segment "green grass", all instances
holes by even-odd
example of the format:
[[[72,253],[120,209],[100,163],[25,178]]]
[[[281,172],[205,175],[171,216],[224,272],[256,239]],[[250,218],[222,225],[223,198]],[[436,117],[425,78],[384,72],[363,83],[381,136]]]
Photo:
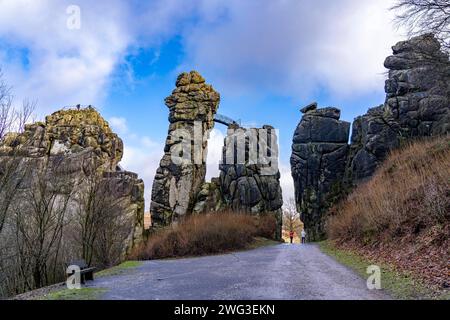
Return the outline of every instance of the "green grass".
[[[255,237],[253,242],[249,244],[245,250],[249,250],[256,249],[262,247],[270,246],[280,244],[281,242],[265,238],[261,237]]]
[[[97,300],[102,293],[106,292],[106,289],[98,288],[83,288],[79,289],[65,289],[49,293],[41,298],[43,300]]]
[[[95,277],[101,277],[115,275],[121,274],[127,270],[135,268],[140,266],[143,263],[140,261],[126,261],[114,267],[100,271],[96,273],[95,272]]]
[[[352,269],[362,277],[362,278],[367,279],[369,275],[366,272],[368,265],[378,265],[381,270],[381,287],[394,298],[403,300],[420,299],[442,299],[446,300],[450,298],[449,292],[444,293],[433,290],[426,286],[419,280],[409,274],[397,271],[391,266],[374,262],[367,259],[350,251],[337,248],[328,241],[319,242],[320,249],[325,253],[331,256],[340,263]]]

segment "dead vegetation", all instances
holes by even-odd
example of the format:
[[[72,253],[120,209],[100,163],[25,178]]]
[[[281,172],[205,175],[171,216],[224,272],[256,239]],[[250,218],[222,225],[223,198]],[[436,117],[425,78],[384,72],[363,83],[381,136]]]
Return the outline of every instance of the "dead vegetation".
[[[393,151],[371,180],[355,189],[346,200],[333,207],[327,220],[327,231],[329,238],[339,245],[357,250],[371,258],[389,262],[405,271],[410,271],[429,282],[445,288],[449,286],[448,275],[450,220],[450,140],[446,137],[414,142],[398,150]]]
[[[253,242],[255,237],[273,238],[276,230],[276,219],[271,215],[263,215],[259,217],[243,213],[223,212],[200,215],[192,215],[173,225],[157,231],[150,236],[147,243],[136,249],[131,258],[143,260],[187,256],[198,256],[210,254],[222,253],[245,248],[249,246]]]

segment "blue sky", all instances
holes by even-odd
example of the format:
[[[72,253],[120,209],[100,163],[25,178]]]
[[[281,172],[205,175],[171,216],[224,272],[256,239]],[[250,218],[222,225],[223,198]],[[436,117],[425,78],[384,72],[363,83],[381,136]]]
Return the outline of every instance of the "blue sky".
[[[250,126],[272,125],[280,131],[280,164],[284,197],[291,198],[293,189],[289,168],[290,147],[293,132],[301,117],[299,108],[315,100],[322,106],[336,106],[342,110],[342,119],[349,121],[384,101],[384,58],[391,53],[390,47],[404,36],[392,24],[391,0],[247,0],[202,0],[102,1],[0,0],[0,66],[6,79],[13,87],[17,105],[25,98],[37,100],[39,117],[65,106],[79,103],[95,105],[125,142],[125,153],[122,164],[126,169],[137,172],[146,182],[146,198],[149,199],[153,176],[158,165],[167,131],[167,109],[163,102],[173,89],[176,76],[183,71],[198,70],[221,95],[220,112]],[[208,178],[217,174],[217,164],[225,128],[219,128],[212,132],[208,162]],[[70,4],[80,7],[80,29],[67,29],[67,21],[73,14],[66,11]]]

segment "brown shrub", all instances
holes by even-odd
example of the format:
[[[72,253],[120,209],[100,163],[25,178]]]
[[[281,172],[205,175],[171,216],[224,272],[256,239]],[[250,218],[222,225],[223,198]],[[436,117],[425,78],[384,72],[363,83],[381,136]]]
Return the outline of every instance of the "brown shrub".
[[[195,256],[225,252],[244,248],[254,241],[254,236],[273,237],[276,227],[276,219],[270,215],[264,215],[257,217],[251,215],[227,212],[198,215],[192,215],[187,217],[177,224],[160,230],[150,236],[147,243],[136,249],[131,258],[144,260],[151,259],[186,256]]]
[[[277,221],[275,217],[271,214],[267,214],[261,216],[257,218],[257,231],[256,236],[258,236],[271,239],[275,239],[275,235],[277,227]]]
[[[331,209],[326,226],[328,237],[335,240],[361,240],[365,243],[389,241],[396,237],[414,234],[437,225],[449,224],[450,212],[450,139],[442,137],[431,140],[417,141],[393,152],[368,182],[359,186],[342,202]]]

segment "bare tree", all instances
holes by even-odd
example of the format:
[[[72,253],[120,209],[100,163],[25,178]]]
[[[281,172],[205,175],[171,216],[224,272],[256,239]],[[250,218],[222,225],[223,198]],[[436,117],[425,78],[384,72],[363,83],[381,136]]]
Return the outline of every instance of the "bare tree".
[[[0,68],[0,141],[6,133],[10,131],[15,121],[15,114],[14,110],[12,106],[13,97],[11,91],[11,87],[7,85],[3,79],[3,75]]]
[[[300,219],[300,215],[296,207],[295,200],[291,198],[285,204],[283,208],[283,228],[287,231],[299,232],[303,225],[303,224]]]
[[[54,168],[50,169],[32,170],[31,185],[25,189],[21,196],[20,201],[16,201],[14,210],[15,240],[20,273],[27,289],[39,288],[54,282],[61,270],[59,260],[61,243],[68,209],[68,204],[72,197],[75,183],[66,177],[55,174]],[[38,164],[30,160],[29,166],[37,168]]]
[[[36,107],[37,102],[26,99],[22,102],[22,108],[14,108],[13,103],[14,98],[12,92],[12,88],[7,84],[3,78],[3,74],[0,68],[0,141],[9,132],[15,131],[16,132],[23,132],[26,123],[34,119],[33,115]]]
[[[36,100],[31,100],[25,99],[22,103],[22,108],[16,111],[16,123],[15,130],[20,133],[22,133],[25,129],[25,125],[29,122],[34,122],[36,119],[34,113],[36,108],[37,102]]]
[[[9,154],[0,159],[0,235],[3,228],[11,205],[24,176],[24,171],[18,169],[22,162],[22,157],[20,156],[18,148],[14,148]],[[12,106],[13,98],[11,91],[11,87],[8,86],[4,80],[0,68],[0,146],[4,143],[3,139],[7,133],[13,131],[24,132],[25,124],[33,118],[33,114],[36,106],[36,102],[25,100],[22,105],[21,109],[17,110]],[[27,143],[27,141],[22,141],[22,144]]]
[[[113,185],[99,174],[94,173],[85,178],[86,187],[83,186],[78,197],[79,205],[76,216],[79,229],[76,233],[78,236],[78,241],[81,248],[81,256],[90,266],[94,261],[101,266],[107,266],[118,262],[120,254],[117,250],[123,249],[123,244],[129,232],[129,225],[123,212],[119,197]]]
[[[432,33],[441,43],[442,47],[445,51],[450,52],[450,2],[447,0],[397,0],[395,5],[390,9],[397,12],[395,21],[398,26],[404,26],[407,30],[410,36],[414,36],[426,33]]]
[[[12,205],[16,197],[21,184],[26,175],[26,170],[21,169],[22,159],[15,154],[11,156],[7,157],[3,157],[0,162],[0,234],[1,234]]]

